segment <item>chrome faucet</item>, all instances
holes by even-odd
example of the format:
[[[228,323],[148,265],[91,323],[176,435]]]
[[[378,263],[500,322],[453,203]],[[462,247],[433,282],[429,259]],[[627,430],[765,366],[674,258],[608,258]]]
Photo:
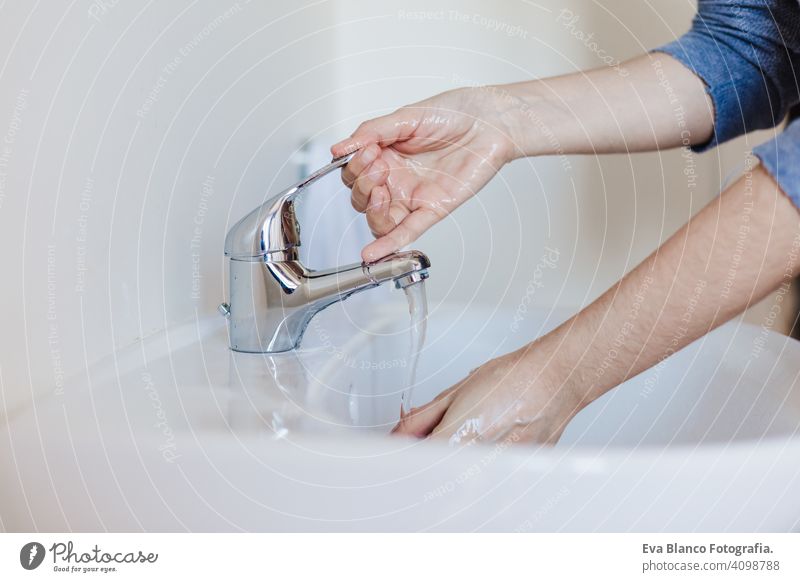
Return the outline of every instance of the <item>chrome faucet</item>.
[[[389,281],[394,281],[397,288],[404,288],[427,278],[430,263],[426,255],[418,251],[398,252],[371,263],[359,263],[321,271],[310,270],[299,261],[300,229],[295,215],[294,200],[302,191],[325,175],[345,165],[354,156],[354,152],[333,161],[283,192],[270,199],[237,222],[226,235],[225,254],[229,259],[230,301],[220,305],[219,310],[228,319],[231,350],[243,352],[269,353],[286,351],[297,348],[311,319],[321,310],[358,292],[375,287]]]

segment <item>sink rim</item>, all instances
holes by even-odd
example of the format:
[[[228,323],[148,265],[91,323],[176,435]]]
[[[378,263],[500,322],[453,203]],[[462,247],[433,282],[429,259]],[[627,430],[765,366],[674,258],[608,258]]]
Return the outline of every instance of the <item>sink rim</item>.
[[[136,359],[144,352],[157,352],[159,356],[147,360],[167,358],[177,350],[203,342],[216,334],[228,353],[225,319],[214,315],[204,315],[195,320],[166,328],[123,347],[65,379],[65,385],[87,379],[91,374],[91,383],[84,382],[78,392],[102,390],[125,374],[141,369],[141,361]],[[667,451],[677,451],[684,455],[687,451],[721,449],[739,451],[764,444],[775,445],[782,443],[800,446],[800,432],[785,436],[777,435],[738,439],[726,442],[659,444],[642,444],[632,447],[613,445],[575,445],[547,449],[534,445],[522,445],[512,448],[523,453],[535,448],[538,455],[557,457],[571,455],[580,458],[596,458],[600,455],[610,458],[620,456],[663,454]],[[360,441],[377,441],[396,442],[400,438],[370,432],[368,440],[356,432],[338,431],[329,434],[305,433],[293,432],[289,441],[301,446],[305,443],[318,445],[329,440],[336,440],[343,449],[353,447]],[[189,435],[194,439],[202,435],[248,440],[253,437],[264,443],[280,443],[281,439],[269,440],[253,435],[247,430],[231,430],[228,426],[211,429],[188,427],[174,431],[181,436]],[[6,425],[11,432],[14,425],[29,420],[35,408],[46,408],[57,402],[57,396],[52,391],[39,395],[27,406],[0,420],[0,426]],[[766,333],[768,339],[776,340],[800,352],[800,341],[747,322],[733,320],[724,326],[736,326],[736,332],[746,331],[749,335]],[[444,451],[456,449],[444,443],[404,439],[411,445],[402,449],[413,449],[418,446]],[[349,349],[357,349],[367,344],[371,337],[367,332],[354,334],[342,347]],[[432,313],[462,311],[464,305],[453,302],[441,302]],[[372,328],[385,327],[395,321],[397,314],[389,313],[371,322]],[[310,345],[297,351],[302,354],[319,354],[326,351],[327,347]],[[324,374],[335,362],[329,358],[315,374]],[[145,441],[158,437],[142,433],[136,435]],[[548,317],[567,310],[550,309],[546,311]],[[495,442],[481,444],[481,450],[496,446]],[[503,309],[496,307],[490,311],[492,315]],[[184,390],[191,388],[187,383],[177,389]],[[395,447],[389,447],[393,452],[398,453]],[[113,435],[104,435],[111,441]],[[224,387],[212,387],[218,391]],[[335,455],[343,456],[342,450]],[[70,397],[66,394],[58,398]]]

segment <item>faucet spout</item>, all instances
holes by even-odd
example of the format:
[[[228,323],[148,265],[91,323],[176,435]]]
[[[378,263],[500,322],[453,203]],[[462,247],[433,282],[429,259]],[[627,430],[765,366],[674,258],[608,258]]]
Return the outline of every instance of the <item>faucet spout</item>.
[[[428,278],[429,259],[425,254],[419,251],[406,251],[392,254],[377,261],[363,265],[364,270],[372,280],[380,284],[387,281],[392,280],[398,288],[403,288]]]
[[[333,269],[315,271],[309,270],[305,271],[307,290],[306,296],[300,299],[306,303],[322,303],[326,306],[345,299],[355,293],[392,281],[398,283],[409,277],[414,277],[419,281],[427,278],[430,262],[426,255],[418,251],[407,251],[393,254],[371,263],[357,263]]]
[[[231,301],[225,312],[229,320],[231,348],[235,351],[258,353],[270,353],[287,351],[298,347],[311,319],[322,310],[359,292],[393,281],[399,288],[427,279],[430,262],[426,255],[418,251],[409,251],[388,256],[374,263],[358,263],[334,269],[316,271],[308,269],[296,260],[270,262],[266,261],[230,260]]]

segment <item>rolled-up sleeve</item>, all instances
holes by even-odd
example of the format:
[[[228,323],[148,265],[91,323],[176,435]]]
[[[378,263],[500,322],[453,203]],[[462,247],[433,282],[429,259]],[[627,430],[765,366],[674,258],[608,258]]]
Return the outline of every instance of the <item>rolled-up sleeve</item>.
[[[761,164],[779,185],[783,191],[793,202],[800,209],[800,118],[790,124],[781,134],[754,149],[753,153],[759,158]]]
[[[797,0],[699,0],[697,13],[690,31],[676,41],[656,49],[675,58],[700,77],[705,83],[715,109],[714,130],[711,140],[692,149],[701,151],[753,130],[773,127],[784,119],[789,108],[800,100],[796,67],[800,59],[800,5]]]

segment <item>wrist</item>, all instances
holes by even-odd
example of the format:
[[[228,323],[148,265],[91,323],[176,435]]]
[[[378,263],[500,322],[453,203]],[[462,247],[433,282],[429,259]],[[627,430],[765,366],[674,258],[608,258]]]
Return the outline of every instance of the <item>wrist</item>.
[[[462,101],[460,107],[488,131],[502,136],[502,143],[495,142],[496,147],[491,153],[498,168],[516,159],[537,154],[531,153],[537,144],[530,136],[535,133],[534,122],[538,117],[537,113],[530,111],[530,100],[516,95],[519,91],[512,85],[467,86],[457,90]]]
[[[587,397],[582,371],[577,365],[577,360],[569,356],[567,344],[559,345],[559,340],[554,331],[530,343],[514,352],[514,357],[523,362],[522,366],[526,371],[529,381],[549,391],[552,403],[566,423],[594,399]]]
[[[509,162],[519,158],[560,153],[561,149],[558,143],[558,139],[549,123],[555,116],[556,111],[538,81],[492,86],[490,88],[499,122],[509,136],[512,145]]]

